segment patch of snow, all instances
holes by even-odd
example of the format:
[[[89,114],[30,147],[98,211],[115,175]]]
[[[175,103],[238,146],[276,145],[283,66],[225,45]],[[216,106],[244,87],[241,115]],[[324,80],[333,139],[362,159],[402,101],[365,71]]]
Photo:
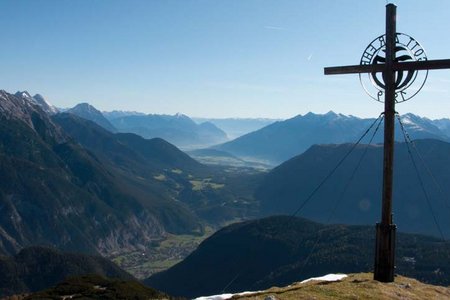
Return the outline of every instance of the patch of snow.
[[[193,299],[194,300],[224,300],[229,299],[236,295],[237,296],[242,296],[249,295],[261,292],[262,291],[245,291],[247,292],[243,292],[232,294],[231,293],[216,295],[208,296],[204,296]]]
[[[348,276],[345,274],[327,274],[327,275],[319,277],[310,278],[302,281],[299,283],[304,283],[315,280],[316,281],[338,281]]]
[[[232,294],[220,294],[222,295],[205,296],[200,297],[193,299],[196,300],[222,300],[229,299],[234,295]]]
[[[402,122],[405,124],[416,125],[410,118],[409,116],[404,116],[402,117],[401,118]]]
[[[232,294],[231,293],[216,295],[208,296],[204,296],[193,299],[194,300],[226,300],[231,298],[236,295],[236,296],[240,296],[249,295],[262,292],[263,291],[245,291],[247,292],[243,292]],[[299,283],[305,283],[311,281],[328,281],[330,282],[335,281],[339,281],[348,276],[345,274],[327,274],[327,275],[319,277],[310,278],[302,281]]]

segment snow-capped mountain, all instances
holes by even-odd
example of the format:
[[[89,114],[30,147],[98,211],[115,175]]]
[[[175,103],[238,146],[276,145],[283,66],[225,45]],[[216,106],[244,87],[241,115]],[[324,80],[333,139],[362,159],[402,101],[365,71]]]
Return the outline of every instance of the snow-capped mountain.
[[[102,113],[106,119],[107,118],[110,122],[113,119],[122,117],[131,116],[141,116],[145,115],[145,113],[133,111],[128,111],[115,110],[111,111],[102,111]]]
[[[304,115],[300,115],[284,121],[276,122],[258,130],[221,145],[216,146],[213,148],[228,152],[240,158],[260,160],[276,165],[294,156],[302,153],[314,144],[338,144],[355,142],[370,125],[374,122],[374,118],[360,118],[349,115],[339,114],[331,111],[325,114],[317,114],[310,112]],[[403,125],[410,136],[414,139],[431,138],[446,141],[450,141],[450,131],[443,131],[436,125],[435,121],[412,114],[406,114],[401,117]],[[395,139],[403,142],[404,138],[400,126],[396,125]],[[382,126],[374,138],[373,143],[383,143]],[[363,139],[363,143],[368,141]]]
[[[58,109],[46,100],[42,95],[38,94],[32,96],[26,91],[19,91],[17,92],[16,92],[15,96],[20,97],[26,99],[31,102],[38,105],[47,113],[51,115],[54,114],[58,113]]]

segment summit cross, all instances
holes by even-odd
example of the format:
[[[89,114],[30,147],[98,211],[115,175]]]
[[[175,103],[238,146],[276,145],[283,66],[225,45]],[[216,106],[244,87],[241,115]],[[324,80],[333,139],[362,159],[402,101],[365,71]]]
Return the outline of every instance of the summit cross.
[[[392,210],[393,176],[394,138],[395,106],[396,102],[402,102],[407,100],[404,90],[416,79],[419,70],[443,69],[450,69],[450,59],[438,60],[427,60],[423,50],[414,39],[406,35],[396,32],[396,6],[389,3],[386,7],[386,33],[375,40],[381,48],[378,49],[372,44],[367,47],[359,65],[332,67],[324,68],[324,75],[351,74],[359,74],[368,73],[372,82],[377,87],[378,91],[376,100],[382,102],[380,97],[384,94],[384,147],[382,201],[381,222],[376,224],[376,242],[374,272],[374,279],[383,282],[394,282],[396,225],[393,223]],[[405,47],[399,46],[399,36],[405,36],[409,39],[404,43]],[[397,51],[406,50],[410,55],[396,56]],[[377,51],[384,52],[384,58],[377,55]],[[404,71],[407,71],[407,78],[403,76]],[[381,79],[376,75],[381,73]]]

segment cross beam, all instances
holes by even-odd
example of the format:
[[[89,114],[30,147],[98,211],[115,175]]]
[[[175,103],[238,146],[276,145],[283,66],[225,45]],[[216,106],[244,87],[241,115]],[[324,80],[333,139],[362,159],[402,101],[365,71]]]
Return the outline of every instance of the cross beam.
[[[450,59],[442,59],[440,60],[417,61],[397,63],[399,62],[393,62],[392,67],[393,71],[405,71],[412,70],[410,71],[421,70],[444,69],[450,69]],[[386,70],[385,64],[375,64],[371,65],[353,65],[349,66],[329,67],[324,68],[324,74],[327,75],[354,74],[364,73],[383,72]]]
[[[383,282],[390,282],[394,281],[395,258],[395,244],[396,226],[393,222],[392,217],[393,168],[394,148],[395,97],[396,91],[396,72],[405,70],[410,71],[440,69],[446,69],[450,68],[450,60],[431,60],[400,62],[396,62],[396,7],[393,3],[386,6],[386,21],[385,48],[386,56],[384,64],[369,64],[348,66],[330,67],[324,69],[325,75],[349,74],[362,73],[383,73],[385,102],[384,141],[383,178],[381,222],[376,224],[376,241],[374,275],[374,279]]]

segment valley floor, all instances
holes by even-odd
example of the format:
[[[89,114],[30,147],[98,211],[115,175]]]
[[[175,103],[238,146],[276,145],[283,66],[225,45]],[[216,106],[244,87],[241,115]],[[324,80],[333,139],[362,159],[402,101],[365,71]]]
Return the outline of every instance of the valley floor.
[[[200,236],[188,235],[175,235],[169,234],[167,238],[157,243],[150,248],[144,251],[138,251],[123,253],[117,256],[109,257],[109,258],[123,269],[130,273],[138,279],[144,279],[155,273],[163,271],[171,267],[181,261],[197,248],[200,243],[214,233],[214,230],[210,227],[206,227],[204,234]]]

